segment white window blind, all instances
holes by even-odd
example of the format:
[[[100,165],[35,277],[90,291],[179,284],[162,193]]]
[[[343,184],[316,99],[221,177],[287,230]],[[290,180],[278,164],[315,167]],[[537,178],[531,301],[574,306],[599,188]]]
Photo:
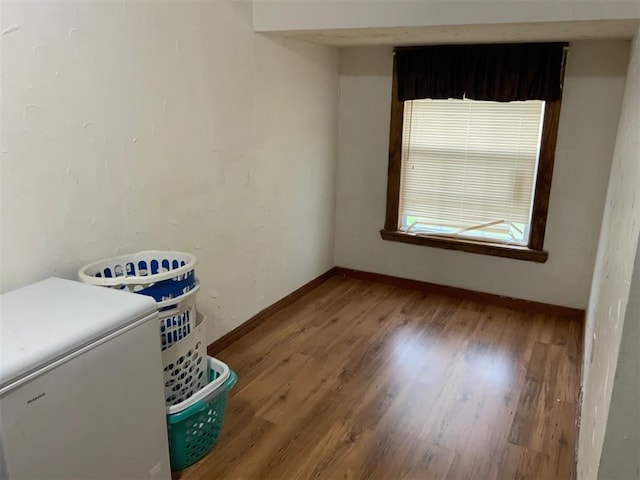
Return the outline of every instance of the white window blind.
[[[399,219],[399,230],[421,233],[472,238],[483,240],[526,245],[528,240],[531,211],[544,112],[544,101],[497,102],[465,100],[425,100],[405,101],[403,129],[402,172]]]

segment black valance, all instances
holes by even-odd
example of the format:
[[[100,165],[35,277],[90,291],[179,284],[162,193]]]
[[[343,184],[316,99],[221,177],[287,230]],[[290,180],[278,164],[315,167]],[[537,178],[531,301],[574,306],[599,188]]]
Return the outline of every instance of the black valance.
[[[533,43],[529,44],[458,45],[396,48],[395,54],[398,94],[398,100],[402,101],[425,98],[437,99],[466,98],[477,100],[502,101],[536,100],[555,101],[561,99],[561,76],[565,43]]]

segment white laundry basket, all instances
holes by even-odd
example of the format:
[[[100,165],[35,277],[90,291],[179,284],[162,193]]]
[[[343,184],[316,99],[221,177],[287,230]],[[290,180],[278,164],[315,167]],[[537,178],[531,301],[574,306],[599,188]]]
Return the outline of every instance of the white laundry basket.
[[[196,323],[187,336],[162,351],[162,361],[163,365],[165,401],[167,406],[172,406],[189,398],[209,382],[207,373],[208,371],[206,345],[204,330],[206,317],[198,312]]]
[[[90,264],[82,268],[77,274],[81,281],[95,285],[126,290],[130,292],[151,296],[159,302],[180,296],[195,287],[196,283],[195,274],[196,257],[190,253],[169,251],[143,251],[137,253],[104,259]]]
[[[157,303],[159,314],[159,324],[161,344],[162,351],[166,349],[186,338],[196,327],[197,320],[196,305],[196,295],[200,287],[197,282],[195,287],[179,297]]]

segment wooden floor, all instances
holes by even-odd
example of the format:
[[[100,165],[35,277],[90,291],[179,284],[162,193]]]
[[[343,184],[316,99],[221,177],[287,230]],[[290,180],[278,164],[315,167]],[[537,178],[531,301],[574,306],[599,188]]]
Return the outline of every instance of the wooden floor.
[[[229,398],[225,422],[217,445],[207,457],[178,475],[182,480],[327,478],[334,479],[568,479],[572,476],[581,328],[580,320],[525,313],[453,298],[426,294],[335,276],[292,305],[272,317],[217,356],[237,372],[239,379]]]

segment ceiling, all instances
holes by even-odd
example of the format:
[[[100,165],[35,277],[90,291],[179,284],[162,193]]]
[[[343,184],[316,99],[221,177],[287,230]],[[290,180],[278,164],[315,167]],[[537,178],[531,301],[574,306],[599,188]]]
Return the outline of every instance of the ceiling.
[[[594,39],[632,39],[638,27],[638,20],[600,20],[596,21],[586,21],[526,23],[415,27],[395,27],[327,30],[283,31],[269,34],[300,39],[319,44],[337,47],[353,47],[358,46],[446,44],[467,43],[485,43],[563,41]]]

